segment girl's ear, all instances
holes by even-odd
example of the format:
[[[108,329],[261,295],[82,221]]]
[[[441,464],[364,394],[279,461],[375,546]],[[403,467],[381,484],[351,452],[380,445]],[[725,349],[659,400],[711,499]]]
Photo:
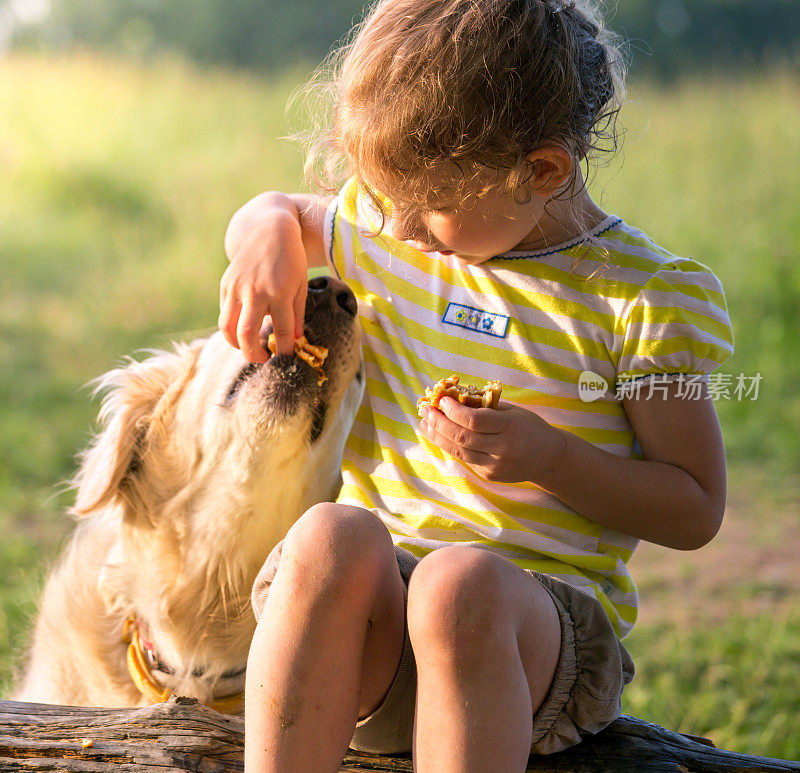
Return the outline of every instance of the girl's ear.
[[[574,161],[570,153],[561,146],[553,144],[542,146],[528,154],[527,158],[532,170],[531,175],[527,182],[530,192],[535,195],[548,198],[558,192],[571,177],[574,166]]]

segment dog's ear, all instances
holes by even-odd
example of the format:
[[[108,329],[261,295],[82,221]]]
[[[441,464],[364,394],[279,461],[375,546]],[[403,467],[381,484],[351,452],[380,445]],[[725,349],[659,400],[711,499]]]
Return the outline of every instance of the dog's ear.
[[[174,352],[155,352],[143,362],[130,359],[125,366],[111,371],[96,381],[95,393],[105,393],[98,418],[102,428],[90,446],[81,456],[81,465],[72,483],[77,490],[76,502],[71,511],[75,516],[85,516],[117,500],[126,500],[155,435],[161,437],[174,412],[174,406],[192,375],[203,341],[196,341],[189,345],[177,344]]]

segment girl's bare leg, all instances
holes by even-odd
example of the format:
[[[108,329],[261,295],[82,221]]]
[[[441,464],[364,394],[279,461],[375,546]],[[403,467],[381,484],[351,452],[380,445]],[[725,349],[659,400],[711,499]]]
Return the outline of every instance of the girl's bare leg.
[[[367,510],[326,503],[308,510],[289,531],[283,546],[280,563],[252,642],[247,668],[245,698],[245,767],[248,773],[298,773],[338,771],[351,739],[357,719],[377,708],[393,680],[402,650],[404,627],[403,583],[389,533],[379,519]]]
[[[540,706],[550,689],[559,656],[561,637],[558,612],[548,592],[533,577],[502,557],[467,545],[438,549],[421,559],[411,575],[408,594],[408,626],[417,664],[418,680],[414,744],[415,770],[421,773],[525,771],[530,749],[533,712]]]

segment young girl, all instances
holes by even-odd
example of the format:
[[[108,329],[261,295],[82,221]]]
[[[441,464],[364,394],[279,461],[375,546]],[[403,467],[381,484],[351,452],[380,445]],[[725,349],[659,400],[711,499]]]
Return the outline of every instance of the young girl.
[[[222,280],[220,328],[254,363],[267,359],[257,336],[265,315],[271,315],[279,353],[289,353],[302,328],[308,266],[329,265],[358,296],[367,392],[346,448],[340,499],[306,511],[266,561],[252,594],[258,622],[247,667],[245,763],[250,771],[336,771],[347,747],[383,753],[413,751],[417,771],[523,771],[530,753],[554,753],[598,731],[619,715],[621,690],[633,678],[633,665],[621,642],[636,620],[638,592],[625,566],[640,538],[678,549],[698,548],[713,537],[721,523],[726,490],[724,449],[706,376],[732,354],[732,336],[721,284],[703,263],[674,256],[592,202],[578,164],[615,133],[618,58],[591,7],[556,0],[381,0],[346,49],[334,79],[336,102],[332,129],[314,153],[351,176],[335,199],[270,193],[256,197],[233,217],[225,240],[230,265]],[[470,408],[447,398],[418,419],[416,402],[426,386],[453,372],[469,384],[498,379],[505,385],[499,408]]]

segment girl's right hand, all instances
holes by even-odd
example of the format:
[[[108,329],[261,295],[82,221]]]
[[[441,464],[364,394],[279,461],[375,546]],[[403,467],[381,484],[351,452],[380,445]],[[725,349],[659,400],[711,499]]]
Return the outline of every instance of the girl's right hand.
[[[302,335],[307,288],[307,262],[297,208],[273,205],[262,208],[256,215],[243,209],[234,215],[226,235],[226,249],[230,263],[221,280],[219,328],[232,346],[240,348],[250,362],[264,362],[269,358],[261,343],[259,334],[265,316],[271,315],[278,354],[292,354],[295,337]]]

